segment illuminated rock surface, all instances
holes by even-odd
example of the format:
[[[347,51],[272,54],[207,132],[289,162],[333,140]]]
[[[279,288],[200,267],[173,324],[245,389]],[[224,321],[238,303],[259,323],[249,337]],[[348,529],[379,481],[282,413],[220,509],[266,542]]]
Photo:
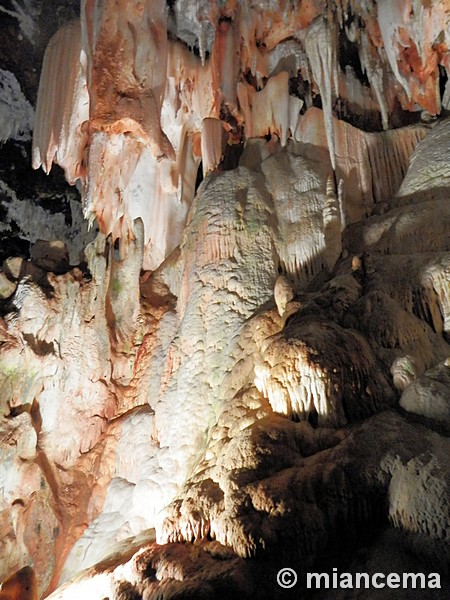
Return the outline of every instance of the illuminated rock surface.
[[[448,598],[450,535],[450,168],[450,9],[445,2],[318,0],[299,2],[109,2],[75,2],[50,16],[45,2],[28,0],[1,11],[3,48],[19,47],[0,72],[0,176],[0,459],[0,598],[108,599],[299,597],[307,571],[439,572],[441,590],[407,590],[401,598]],[[277,587],[276,574],[285,565],[297,569],[300,581],[291,593]],[[20,57],[27,47],[41,74],[40,85],[25,68]],[[53,163],[59,164],[72,188],[68,188]],[[25,572],[29,595],[19,590]]]

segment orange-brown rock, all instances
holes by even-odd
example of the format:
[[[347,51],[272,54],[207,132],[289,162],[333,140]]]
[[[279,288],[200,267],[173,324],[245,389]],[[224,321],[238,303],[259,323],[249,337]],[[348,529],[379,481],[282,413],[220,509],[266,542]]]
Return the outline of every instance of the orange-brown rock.
[[[0,600],[38,600],[36,577],[34,570],[30,567],[26,566],[21,569],[3,581],[0,585]]]

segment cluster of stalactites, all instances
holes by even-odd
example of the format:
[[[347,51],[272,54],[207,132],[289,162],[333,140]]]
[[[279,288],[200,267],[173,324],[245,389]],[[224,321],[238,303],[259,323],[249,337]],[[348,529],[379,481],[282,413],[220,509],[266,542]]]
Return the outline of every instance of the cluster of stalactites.
[[[213,26],[215,33],[212,41],[199,34],[200,57],[195,56],[182,43],[168,40],[167,6],[164,0],[83,0],[80,25],[72,22],[53,37],[46,52],[41,78],[34,135],[33,166],[49,171],[54,161],[63,167],[69,181],[83,180],[86,218],[96,218],[103,233],[122,239],[123,250],[133,233],[133,220],[142,217],[146,247],[144,267],[154,269],[178,243],[194,192],[198,165],[202,161],[204,175],[218,167],[227,144],[254,137],[275,136],[284,146],[290,138],[296,139],[302,112],[313,105],[313,96],[320,94],[331,163],[335,167],[335,144],[332,114],[337,97],[351,104],[355,96],[370,109],[377,105],[384,128],[388,128],[390,114],[398,100],[405,110],[425,110],[433,115],[440,113],[439,71],[450,70],[450,7],[444,2],[421,3],[415,0],[366,2],[313,0],[255,3],[233,1],[217,4],[198,3],[197,17]],[[339,70],[339,37],[343,35],[358,51],[361,68],[370,83],[370,93],[360,84],[351,68]],[[445,90],[444,101],[450,103],[450,89]]]

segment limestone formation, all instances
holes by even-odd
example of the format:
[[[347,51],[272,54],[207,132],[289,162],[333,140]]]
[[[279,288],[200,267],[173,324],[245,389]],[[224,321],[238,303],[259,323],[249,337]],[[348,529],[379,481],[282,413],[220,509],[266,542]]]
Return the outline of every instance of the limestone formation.
[[[428,370],[412,382],[404,391],[400,400],[400,405],[407,411],[427,417],[441,422],[448,426],[450,425],[450,404],[449,381],[450,374],[449,361],[448,360],[437,365],[432,369]]]
[[[36,578],[33,568],[28,567],[23,567],[0,584],[0,600],[38,600]]]
[[[303,596],[321,600],[329,590],[306,590],[307,571],[439,573],[440,589],[399,590],[397,597],[447,599],[450,582],[449,442],[450,420],[450,115],[450,7],[443,1],[304,0],[300,2],[172,0],[56,2],[53,21],[43,0],[24,0],[0,9],[0,62],[15,43],[17,49],[0,72],[0,216],[0,600],[239,598],[258,600]],[[294,567],[300,579],[291,593],[276,584],[279,569]],[[380,598],[376,590],[336,589],[326,598]],[[41,71],[37,101],[32,69]],[[23,51],[34,58],[31,70],[20,57]]]
[[[285,276],[281,275],[277,278],[275,283],[274,290],[274,299],[280,316],[283,317],[286,311],[287,305],[294,297],[294,293],[291,285]]]

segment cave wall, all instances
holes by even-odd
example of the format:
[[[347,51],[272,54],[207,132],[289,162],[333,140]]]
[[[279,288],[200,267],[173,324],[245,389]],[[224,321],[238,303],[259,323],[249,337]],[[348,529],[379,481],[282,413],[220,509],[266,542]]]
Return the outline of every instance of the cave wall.
[[[335,2],[268,3],[136,2],[81,2],[50,9],[47,3],[30,0],[1,9],[3,47],[0,68],[0,229],[3,266],[0,271],[0,526],[0,580],[23,567],[32,567],[38,579],[29,597],[155,598],[204,597],[276,598],[284,592],[276,586],[277,566],[290,559],[302,571],[338,560],[348,569],[389,569],[383,558],[388,552],[399,570],[439,571],[444,592],[416,597],[444,598],[448,584],[450,380],[450,229],[449,10],[445,3]]]

